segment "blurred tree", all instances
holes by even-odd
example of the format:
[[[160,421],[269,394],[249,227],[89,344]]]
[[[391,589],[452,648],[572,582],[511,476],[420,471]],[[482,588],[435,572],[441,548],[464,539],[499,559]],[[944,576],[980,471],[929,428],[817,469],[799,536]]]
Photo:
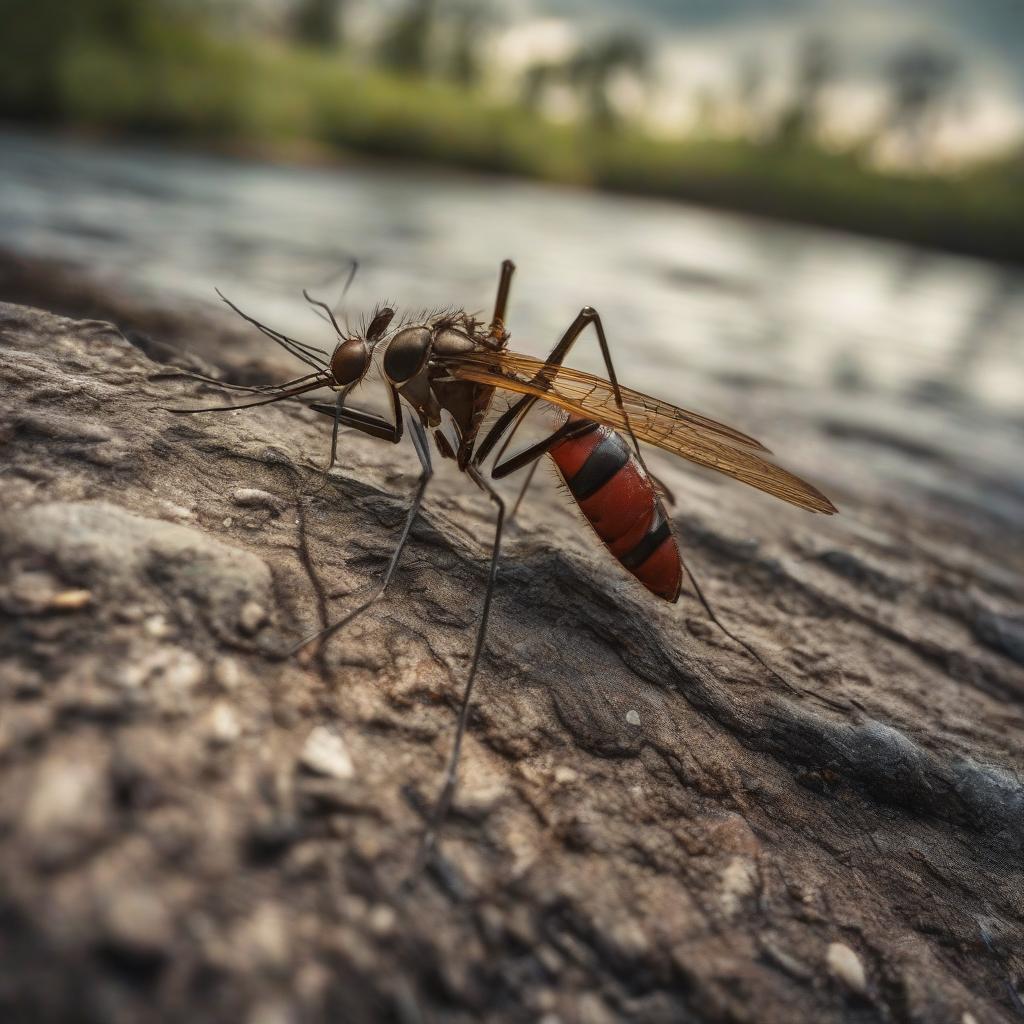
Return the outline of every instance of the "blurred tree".
[[[436,0],[410,0],[407,6],[397,14],[382,36],[379,46],[380,59],[384,65],[401,74],[424,75],[429,70],[431,38],[436,17]]]
[[[552,88],[565,81],[566,73],[564,64],[548,61],[537,61],[528,66],[522,76],[520,87],[521,102],[526,109],[536,113],[542,113]]]
[[[950,98],[957,80],[960,66],[957,58],[926,43],[913,43],[896,52],[889,62],[886,71],[889,84],[890,99],[881,130],[903,135],[909,143],[914,157],[921,163],[925,155],[943,106]]]
[[[333,49],[338,47],[342,41],[342,0],[298,0],[291,14],[291,32],[296,41],[309,46],[325,49]]]
[[[761,127],[764,119],[762,103],[762,96],[767,77],[767,71],[762,55],[757,52],[748,52],[740,56],[736,70],[736,82],[737,102],[749,129]]]
[[[803,143],[813,139],[820,130],[822,115],[822,96],[836,76],[838,64],[837,53],[832,42],[823,36],[813,35],[805,38],[800,45],[796,58],[795,80],[792,97],[781,113],[775,131],[777,141],[789,145]]]
[[[88,39],[101,39],[119,47],[143,50],[158,37],[163,16],[170,10],[169,0],[77,0],[70,4],[63,0],[1,0],[3,30],[0,34],[0,112],[19,117],[53,117],[60,113],[60,76],[63,63],[75,47]]]
[[[477,3],[463,3],[454,10],[450,17],[452,40],[447,73],[456,82],[467,87],[477,85],[482,78],[484,67],[483,48],[483,36],[493,19],[493,13],[488,6]]]
[[[709,136],[718,133],[721,127],[721,115],[722,105],[721,98],[715,88],[705,84],[697,88],[694,97],[694,111],[697,130],[699,134]]]
[[[632,34],[615,32],[579,49],[568,61],[565,68],[567,80],[577,89],[585,112],[591,122],[601,128],[613,128],[619,124],[620,119],[611,96],[611,84],[619,74],[629,74],[642,83],[647,83],[650,75],[650,50],[646,41]]]

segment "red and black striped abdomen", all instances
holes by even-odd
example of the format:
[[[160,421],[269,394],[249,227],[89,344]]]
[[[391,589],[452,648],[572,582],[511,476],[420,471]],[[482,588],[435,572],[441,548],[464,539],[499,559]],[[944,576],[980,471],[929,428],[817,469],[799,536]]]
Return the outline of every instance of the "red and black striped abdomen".
[[[575,419],[583,432],[557,443],[549,452],[577,503],[613,556],[651,592],[671,602],[676,601],[680,593],[682,573],[678,547],[669,527],[667,516],[651,482],[623,437],[609,427]]]

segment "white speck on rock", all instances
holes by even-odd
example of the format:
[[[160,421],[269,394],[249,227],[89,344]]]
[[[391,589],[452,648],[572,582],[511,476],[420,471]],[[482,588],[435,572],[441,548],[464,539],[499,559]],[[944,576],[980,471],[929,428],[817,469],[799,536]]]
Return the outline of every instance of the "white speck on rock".
[[[831,974],[846,985],[850,990],[860,993],[866,992],[867,984],[865,971],[859,956],[848,946],[841,943],[831,943],[828,947],[826,959],[827,965]]]
[[[235,741],[241,735],[241,727],[235,714],[230,705],[223,701],[218,701],[211,710],[209,716],[209,737],[213,743],[226,746]]]
[[[213,670],[213,678],[217,685],[227,691],[233,690],[241,680],[241,673],[237,661],[229,657],[222,657],[215,664]]]
[[[633,726],[639,726],[641,723],[640,714],[634,709],[630,709],[625,716],[627,723]]]
[[[241,608],[239,614],[239,627],[245,634],[252,636],[259,632],[268,620],[267,612],[258,602],[248,601]]]
[[[250,507],[265,508],[278,515],[288,504],[279,497],[267,491],[255,488],[237,488],[232,495],[233,501],[238,505],[244,507]]]
[[[82,762],[73,757],[54,757],[44,763],[38,773],[23,811],[22,826],[37,857],[45,863],[53,865],[75,857],[88,848],[101,836],[107,823],[108,794],[107,781],[101,764]]]
[[[732,858],[721,873],[719,897],[723,912],[728,916],[733,916],[740,910],[743,899],[755,892],[757,881],[757,869],[755,863],[747,857],[736,856]]]
[[[340,736],[323,726],[318,726],[310,732],[300,755],[300,762],[303,767],[316,774],[341,779],[349,779],[354,777],[355,769],[346,745]]]
[[[563,785],[573,784],[578,778],[578,774],[573,768],[566,766],[560,765],[555,769],[554,776],[556,783]]]
[[[143,624],[143,629],[147,636],[157,639],[163,639],[170,635],[172,631],[165,616],[161,614],[156,614],[147,618]]]
[[[161,504],[167,515],[179,522],[187,522],[194,519],[194,512],[189,508],[177,505],[164,500]]]
[[[374,934],[380,937],[387,936],[393,932],[397,919],[395,912],[388,904],[375,904],[371,910],[369,916],[369,925]]]
[[[69,589],[55,595],[50,603],[50,609],[61,611],[70,611],[79,610],[88,606],[92,601],[92,591],[85,589]]]

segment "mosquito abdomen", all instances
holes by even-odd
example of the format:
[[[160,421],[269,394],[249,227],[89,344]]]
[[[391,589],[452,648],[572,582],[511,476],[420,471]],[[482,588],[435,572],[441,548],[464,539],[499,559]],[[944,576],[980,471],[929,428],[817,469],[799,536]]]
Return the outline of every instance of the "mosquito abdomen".
[[[680,593],[682,574],[680,555],[664,509],[652,483],[623,437],[610,427],[592,423],[589,430],[559,442],[549,452],[579,507],[612,555],[653,594],[671,602],[676,601]]]

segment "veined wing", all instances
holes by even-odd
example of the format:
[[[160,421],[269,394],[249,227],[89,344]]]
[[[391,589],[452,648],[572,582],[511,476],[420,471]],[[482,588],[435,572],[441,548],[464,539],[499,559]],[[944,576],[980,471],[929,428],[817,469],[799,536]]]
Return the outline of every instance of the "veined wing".
[[[827,497],[807,482],[765,460],[768,450],[753,438],[716,421],[620,386],[620,392],[629,424],[637,438],[690,461],[722,473],[806,510],[831,514],[837,510]],[[569,367],[550,365],[536,358],[508,352],[479,350],[443,361],[453,378],[490,385],[520,394],[535,396],[574,414],[626,432],[626,418],[616,403],[613,386],[606,380]]]

